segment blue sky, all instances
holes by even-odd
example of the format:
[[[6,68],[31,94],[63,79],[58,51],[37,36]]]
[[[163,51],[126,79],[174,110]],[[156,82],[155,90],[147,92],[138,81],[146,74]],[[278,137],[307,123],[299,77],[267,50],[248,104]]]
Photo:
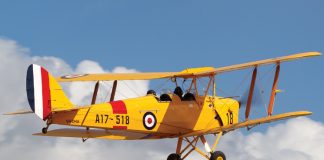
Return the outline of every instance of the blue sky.
[[[185,0],[153,1],[149,0],[89,1],[80,0],[62,1],[32,1],[2,0],[0,4],[0,36],[17,41],[20,45],[30,48],[32,56],[55,56],[61,58],[73,66],[77,65],[81,60],[88,59],[99,62],[104,68],[110,69],[116,66],[124,66],[142,71],[178,71],[188,67],[211,66],[215,67],[255,60],[280,56],[307,51],[324,51],[323,39],[324,35],[324,12],[323,8],[324,2],[319,0],[292,0],[282,1],[278,0],[266,1],[253,0],[243,1],[193,1]],[[324,109],[321,102],[323,98],[323,57],[285,64],[283,68],[279,86],[286,90],[283,96],[278,98],[279,106],[277,112],[301,109],[307,109],[316,113],[311,117],[316,120],[324,121],[321,117]],[[220,77],[219,83],[226,88],[238,83],[247,72],[233,73]]]

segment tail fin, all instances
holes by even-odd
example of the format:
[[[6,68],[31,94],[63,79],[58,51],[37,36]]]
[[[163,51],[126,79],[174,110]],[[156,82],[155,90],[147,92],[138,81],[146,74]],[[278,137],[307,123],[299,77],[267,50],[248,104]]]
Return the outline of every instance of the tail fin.
[[[46,70],[42,67],[35,64],[31,64],[28,68],[27,72],[26,83],[26,88],[28,101],[31,108],[34,113],[39,117],[44,120],[48,118],[52,111],[58,110],[71,109],[73,106],[65,94],[61,87],[53,76]]]

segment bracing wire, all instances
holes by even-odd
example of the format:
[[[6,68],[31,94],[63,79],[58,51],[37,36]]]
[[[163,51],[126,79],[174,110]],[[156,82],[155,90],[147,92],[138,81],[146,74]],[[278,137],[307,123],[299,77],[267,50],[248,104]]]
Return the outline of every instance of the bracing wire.
[[[126,96],[118,90],[118,87],[116,91],[120,96],[122,96],[124,98],[128,98],[128,96]],[[112,88],[109,84],[105,83],[103,83],[104,85],[109,86],[111,87],[109,88]],[[106,101],[107,99],[110,92],[107,92]]]
[[[154,87],[151,87],[155,90],[159,90],[166,84],[171,80],[169,78],[165,80],[165,81]]]
[[[124,81],[122,81],[128,89],[132,91],[134,94],[135,92],[135,95],[139,96],[137,97],[141,96],[138,92],[131,87]]]

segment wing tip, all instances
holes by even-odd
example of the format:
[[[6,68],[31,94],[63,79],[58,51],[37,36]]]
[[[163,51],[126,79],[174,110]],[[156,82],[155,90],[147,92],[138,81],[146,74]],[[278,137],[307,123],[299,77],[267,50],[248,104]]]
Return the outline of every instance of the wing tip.
[[[314,52],[308,52],[312,55],[310,56],[321,56],[323,54],[321,52],[317,51],[312,51]]]
[[[306,115],[312,115],[313,113],[309,111],[302,111],[298,112],[302,115],[308,116]]]

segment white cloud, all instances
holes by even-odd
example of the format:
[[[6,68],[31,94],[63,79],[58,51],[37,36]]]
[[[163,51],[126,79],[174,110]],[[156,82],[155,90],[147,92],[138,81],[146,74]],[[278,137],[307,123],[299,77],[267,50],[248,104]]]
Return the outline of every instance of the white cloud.
[[[32,58],[32,63],[34,63],[43,66],[47,69],[48,69],[51,74],[55,76],[58,76],[68,74],[73,72],[73,69],[65,62],[61,59],[56,57],[48,56],[38,57],[40,56],[35,56],[33,57]]]
[[[31,136],[32,133],[41,131],[40,130],[45,123],[33,115],[11,117],[5,116],[0,116],[0,159],[32,159],[36,160],[45,158],[50,160],[65,159],[90,159],[94,160],[109,159],[166,159],[169,153],[175,151],[176,140],[172,139],[153,141],[111,141],[90,139],[86,143],[82,143],[80,139],[39,137]],[[256,132],[246,135],[239,131],[229,133],[222,138],[219,145],[219,149],[225,152],[229,160],[246,160],[253,159],[270,160],[275,159],[279,160],[283,159],[306,160],[320,160],[324,158],[322,152],[324,149],[324,125],[307,118],[299,118],[287,121],[268,128],[265,132]],[[29,49],[19,46],[14,40],[0,39],[0,74],[2,75],[0,86],[0,113],[12,111],[28,106],[25,93],[25,81],[26,69],[30,63],[36,63],[42,65],[52,73],[57,76],[62,74],[75,73],[80,73],[127,72],[139,72],[134,69],[128,69],[124,67],[116,67],[110,71],[101,67],[97,62],[86,60],[79,63],[75,70],[60,58],[54,57],[33,57],[29,56]],[[95,83],[77,83],[73,84],[66,84],[65,89],[75,103],[83,104],[89,104],[94,84]],[[148,81],[133,81],[131,82],[120,82],[117,90],[129,97],[133,97],[144,94],[148,88]],[[101,84],[101,92],[98,98],[102,101],[105,97],[109,96],[109,83]],[[191,158],[198,159],[203,159],[195,153]],[[122,98],[122,94],[118,93],[117,98]],[[130,89],[131,86],[134,90]]]
[[[115,100],[118,100],[128,98],[132,98],[145,95],[145,94],[149,87],[149,82],[146,80],[141,81],[137,80],[135,81],[118,81],[117,89],[115,97]],[[90,104],[95,84],[95,82],[75,82],[70,85],[69,91],[71,94],[71,101],[79,105],[86,105]],[[96,62],[88,60],[84,60],[78,64],[76,68],[75,73],[111,73],[109,70],[105,70]],[[110,100],[110,94],[113,82],[109,81],[110,82],[100,82],[99,92],[98,95],[97,102],[102,102]],[[134,69],[130,69],[123,67],[115,67],[111,72],[112,73],[132,73],[139,72]]]
[[[76,82],[71,84],[69,90],[71,94],[71,101],[75,104],[81,105],[85,105],[90,104],[91,100],[91,95],[93,91],[94,85],[95,87],[95,82]],[[84,60],[77,65],[76,69],[76,73],[81,73],[79,74],[86,73],[103,73],[105,72],[103,68],[96,62],[88,60]],[[78,94],[73,94],[73,93],[77,93]]]
[[[240,132],[234,132],[224,136],[220,143],[221,147],[227,154],[230,159],[244,160],[251,159],[274,160],[272,159],[281,160],[289,159],[308,160],[320,160],[324,158],[323,152],[324,150],[324,126],[321,122],[316,122],[308,118],[302,117],[300,118],[292,119],[272,127],[269,127],[265,133],[257,132],[253,132],[247,135],[244,135]]]
[[[117,147],[119,142],[114,141],[107,143],[108,141],[90,140],[86,143],[81,143],[80,139],[66,139],[46,138],[31,136],[32,133],[39,132],[44,125],[41,120],[32,115],[24,115],[22,116],[0,116],[0,126],[5,126],[0,128],[0,155],[1,159],[19,159],[23,158],[32,159],[43,159],[45,156],[48,159],[69,158],[72,156],[79,159],[89,159],[89,157],[96,157],[93,159],[103,159],[108,156],[117,158],[121,156],[125,158],[130,158],[128,154],[122,154],[125,149],[130,151],[134,150],[135,142],[129,143],[133,145],[126,145],[125,148],[121,147]],[[61,59],[56,57],[49,57],[29,56],[29,49],[19,46],[15,41],[6,39],[0,38],[0,74],[4,75],[1,80],[0,87],[0,100],[1,104],[0,113],[4,113],[14,111],[23,108],[28,107],[25,88],[25,81],[26,71],[29,64],[34,63],[41,65],[48,69],[50,73],[56,76],[64,74],[79,73],[85,72],[92,73],[97,73],[110,72],[103,69],[98,63],[91,61],[85,60],[79,63],[75,71],[65,62]],[[64,84],[67,94],[74,98],[75,103],[83,104],[89,104],[94,85],[90,83],[76,84]],[[134,87],[134,90],[148,90],[148,80],[141,83],[127,83],[129,87]],[[123,67],[114,68],[112,72],[137,72],[136,70]],[[118,92],[128,97],[132,97],[135,95],[123,90],[123,83],[118,89]],[[105,95],[107,96],[107,87],[101,86],[102,90],[106,91]],[[15,153],[20,150],[20,154]],[[119,148],[119,151],[113,148]],[[115,155],[112,153],[120,153]],[[99,157],[101,155],[104,157]]]

